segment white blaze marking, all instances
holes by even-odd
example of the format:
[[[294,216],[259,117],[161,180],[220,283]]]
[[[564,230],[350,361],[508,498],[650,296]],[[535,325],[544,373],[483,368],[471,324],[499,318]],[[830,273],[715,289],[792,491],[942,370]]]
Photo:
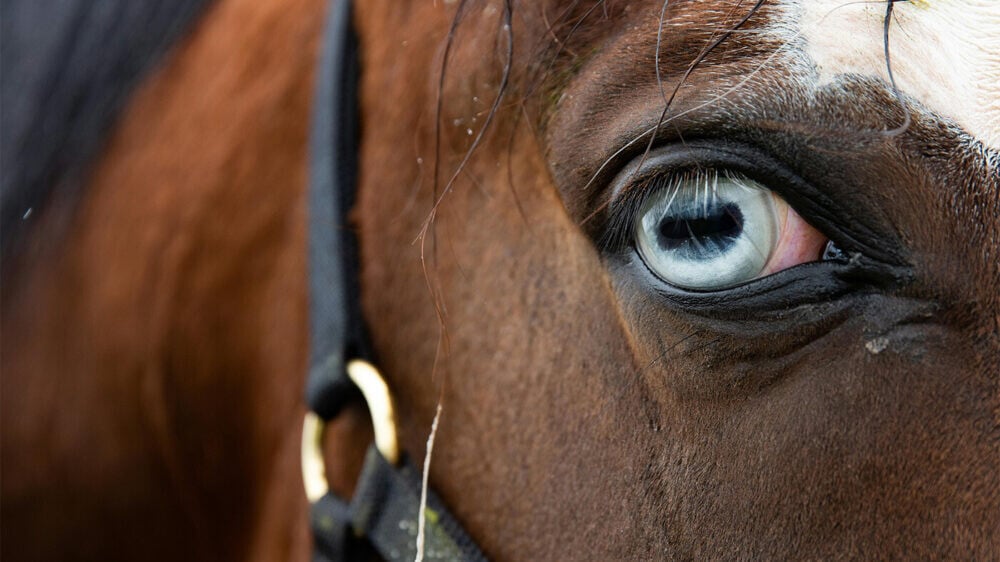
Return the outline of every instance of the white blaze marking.
[[[890,51],[894,76],[901,91],[918,100],[929,109],[956,122],[969,133],[991,148],[1000,148],[1000,0],[914,0],[895,3],[890,34]],[[820,84],[828,83],[847,73],[879,76],[888,81],[884,55],[883,24],[886,7],[885,0],[854,1],[842,0],[782,0],[797,20],[793,27],[805,41],[806,53],[818,70]]]

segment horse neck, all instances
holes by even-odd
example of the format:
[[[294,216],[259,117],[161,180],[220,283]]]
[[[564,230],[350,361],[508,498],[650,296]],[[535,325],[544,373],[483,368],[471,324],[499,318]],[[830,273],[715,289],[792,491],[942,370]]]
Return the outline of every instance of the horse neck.
[[[306,144],[315,60],[325,1],[311,0],[253,2],[221,0],[130,101],[59,243],[39,244],[43,250],[29,257],[3,304],[4,388],[19,387],[18,399],[3,393],[3,441],[18,457],[4,457],[4,510],[13,527],[23,524],[25,533],[5,527],[5,551],[40,558],[286,559],[306,557],[309,549],[305,502],[297,470],[306,334],[304,199]],[[34,235],[43,240],[61,218],[54,210],[44,216]],[[46,537],[32,536],[32,529],[46,529]]]

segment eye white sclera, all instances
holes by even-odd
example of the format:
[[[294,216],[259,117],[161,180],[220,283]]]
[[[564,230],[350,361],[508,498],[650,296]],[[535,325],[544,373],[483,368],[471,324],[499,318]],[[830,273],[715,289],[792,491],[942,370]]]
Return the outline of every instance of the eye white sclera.
[[[775,195],[755,182],[742,176],[703,172],[681,177],[670,186],[659,190],[649,198],[639,214],[636,226],[636,239],[638,251],[649,268],[665,282],[682,288],[696,290],[716,290],[749,281],[760,275],[779,241],[781,221]]]

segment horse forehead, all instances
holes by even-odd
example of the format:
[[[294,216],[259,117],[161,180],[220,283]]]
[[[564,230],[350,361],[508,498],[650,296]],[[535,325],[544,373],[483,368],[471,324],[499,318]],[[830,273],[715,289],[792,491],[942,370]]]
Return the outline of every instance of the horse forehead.
[[[991,148],[1000,148],[1000,2],[996,0],[913,0],[894,3],[893,22],[890,32],[890,52],[893,75],[901,91],[938,115],[952,119],[969,133]],[[888,79],[884,53],[883,28],[886,9],[886,1],[828,0],[781,0],[788,30],[805,44],[804,54],[817,71],[820,84],[828,83],[845,74],[874,75]]]

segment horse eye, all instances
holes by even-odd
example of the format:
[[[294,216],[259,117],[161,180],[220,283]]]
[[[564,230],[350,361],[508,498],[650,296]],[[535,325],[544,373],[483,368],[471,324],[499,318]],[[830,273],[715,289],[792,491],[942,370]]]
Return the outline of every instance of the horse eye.
[[[708,170],[681,173],[661,183],[661,187],[648,197],[637,216],[635,226],[635,241],[639,254],[650,269],[666,283],[685,289],[707,291],[726,288],[803,263],[820,259],[828,240],[814,228],[807,224],[784,200],[754,180],[735,172]]]

